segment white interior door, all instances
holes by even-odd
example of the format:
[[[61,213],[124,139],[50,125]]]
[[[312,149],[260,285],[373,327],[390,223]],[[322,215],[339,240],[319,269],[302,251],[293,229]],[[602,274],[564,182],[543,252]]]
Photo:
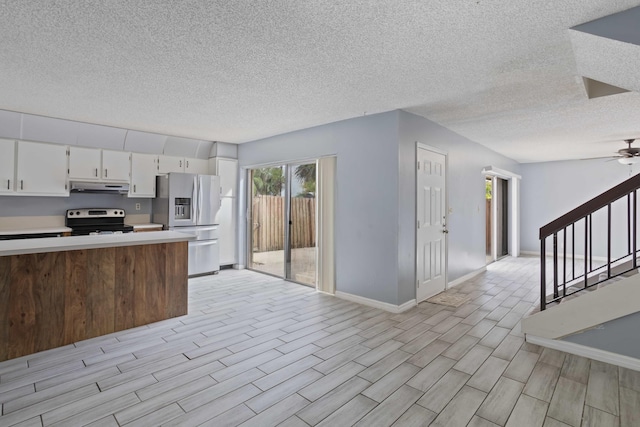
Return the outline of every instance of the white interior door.
[[[416,252],[417,260],[417,283],[416,298],[419,302],[445,290],[446,280],[446,226],[445,218],[446,214],[446,155],[418,147],[417,154],[417,244]]]

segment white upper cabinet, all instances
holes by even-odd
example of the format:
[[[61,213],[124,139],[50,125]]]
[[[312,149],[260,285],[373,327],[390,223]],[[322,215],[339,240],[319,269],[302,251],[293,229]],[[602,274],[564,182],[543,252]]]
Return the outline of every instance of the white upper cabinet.
[[[131,153],[131,180],[129,193],[129,197],[151,198],[155,197],[155,188],[157,165],[157,155],[135,153]]]
[[[102,179],[108,181],[129,182],[130,178],[131,164],[130,165],[131,153],[122,151],[102,150]]]
[[[208,161],[204,159],[187,158],[181,157],[162,155],[158,155],[158,161],[157,170],[159,174],[164,174],[173,172],[203,174],[208,174]]]
[[[220,176],[221,190],[221,197],[236,197],[236,188],[238,164],[236,159],[218,158],[220,157],[210,159],[210,169],[213,174]]]
[[[108,181],[129,182],[130,166],[130,155],[128,152],[104,150],[73,146],[69,148],[69,178],[73,180],[78,179],[93,181]]]
[[[16,142],[13,140],[0,139],[0,194],[15,193],[15,154]]]
[[[163,174],[174,172],[185,172],[185,160],[183,157],[179,157],[163,155],[159,155],[157,167],[158,173]]]
[[[59,196],[69,196],[67,181],[67,146],[52,144],[18,141],[17,145],[16,182],[16,193],[24,195]]]
[[[81,147],[71,146],[69,149],[69,179],[79,179],[96,180],[100,179],[101,159],[101,150]]]
[[[189,173],[202,174],[209,174],[208,160],[204,159],[189,158],[185,158],[185,172]]]

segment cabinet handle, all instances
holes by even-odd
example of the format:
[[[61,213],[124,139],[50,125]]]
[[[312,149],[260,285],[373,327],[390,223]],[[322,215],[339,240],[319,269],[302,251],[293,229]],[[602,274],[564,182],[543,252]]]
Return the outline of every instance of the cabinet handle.
[[[98,168],[95,168],[95,175],[97,178],[98,174]]]
[[[10,179],[8,179],[7,182],[7,188],[9,191],[10,187]]]
[[[108,177],[108,169],[105,168],[105,178]]]
[[[182,167],[182,160],[179,160],[179,167]]]
[[[134,194],[136,191],[136,186],[134,183]]]
[[[189,168],[189,162],[187,159],[186,163],[186,167]]]
[[[23,189],[23,180],[20,180],[20,185],[22,191]]]

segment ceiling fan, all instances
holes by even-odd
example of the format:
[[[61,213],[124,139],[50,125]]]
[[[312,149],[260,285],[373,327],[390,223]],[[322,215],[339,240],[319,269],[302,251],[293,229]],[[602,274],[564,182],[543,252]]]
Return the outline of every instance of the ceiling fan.
[[[623,141],[625,141],[629,147],[618,150],[619,155],[612,158],[612,159],[617,159],[619,163],[627,165],[631,165],[640,162],[640,148],[635,147],[631,147],[631,145],[636,139],[627,139]]]

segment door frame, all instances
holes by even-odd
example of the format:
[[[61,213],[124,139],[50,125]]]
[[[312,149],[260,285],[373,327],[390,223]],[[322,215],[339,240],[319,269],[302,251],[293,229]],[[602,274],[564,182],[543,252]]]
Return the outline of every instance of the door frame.
[[[444,224],[448,226],[449,204],[448,174],[449,176],[448,152],[433,146],[416,141],[414,169],[414,181],[415,187],[414,198],[414,288],[416,300],[419,304],[417,290],[419,281],[418,274],[418,234],[417,229],[418,207],[418,163],[418,153],[420,149],[425,150],[445,156],[445,170],[444,179],[445,183]],[[444,274],[445,290],[449,289],[448,276],[448,232],[444,238]]]
[[[521,175],[493,166],[487,166],[482,169],[483,181],[486,177],[499,178],[507,180],[508,192],[508,232],[509,236],[508,251],[508,256],[518,257],[520,254],[520,185]],[[496,241],[497,237],[496,227],[493,227],[492,234],[492,244]],[[496,261],[497,248],[492,247],[492,256]],[[492,215],[495,217],[496,208],[492,206]]]
[[[507,249],[508,255],[498,256],[498,211],[500,208],[497,195],[498,191],[499,182],[498,179],[505,179],[495,175],[488,174],[490,175],[485,175],[485,179],[490,178],[492,187],[491,220],[491,228],[490,232],[491,246],[491,261],[486,263],[488,265],[496,261],[505,256],[508,256],[510,252],[508,246]],[[508,222],[510,219],[509,210],[508,208],[506,213]],[[510,186],[510,185],[507,179],[507,185]],[[506,228],[509,228],[508,223]]]
[[[285,262],[285,279],[292,282],[316,289],[318,289],[318,270],[319,262],[318,239],[318,223],[319,215],[318,192],[319,185],[317,172],[318,170],[318,159],[310,160],[294,161],[284,164],[285,168],[285,191],[284,208],[285,216],[284,223],[285,229],[284,238],[285,246],[284,250]],[[294,167],[314,163],[316,170],[316,185],[315,208],[315,238],[316,242],[315,271],[315,285],[299,282],[290,277],[292,272],[292,251],[291,238],[292,232],[291,228],[292,214],[291,210],[292,206],[292,184],[294,177]]]
[[[290,272],[291,266],[290,229],[289,225],[291,213],[290,211],[291,203],[290,197],[291,193],[291,180],[293,177],[293,170],[292,166],[315,163],[318,168],[318,158],[285,161],[243,166],[242,173],[246,181],[245,186],[244,202],[246,207],[245,214],[244,236],[245,246],[244,254],[245,258],[245,268],[249,270],[264,274],[318,290],[318,267],[319,261],[318,250],[316,250],[315,263],[316,265],[316,281],[315,285],[299,282],[291,278],[287,277]],[[252,219],[253,215],[252,208],[252,180],[251,178],[252,170],[256,169],[283,166],[285,179],[284,188],[284,203],[283,210],[285,218],[283,218],[284,226],[284,231],[283,240],[284,246],[283,250],[284,264],[283,276],[275,275],[271,273],[251,268],[252,253]],[[318,213],[317,192],[316,193],[316,249],[318,248],[318,240],[317,229]],[[317,171],[316,174],[316,185],[318,185],[317,180]]]

